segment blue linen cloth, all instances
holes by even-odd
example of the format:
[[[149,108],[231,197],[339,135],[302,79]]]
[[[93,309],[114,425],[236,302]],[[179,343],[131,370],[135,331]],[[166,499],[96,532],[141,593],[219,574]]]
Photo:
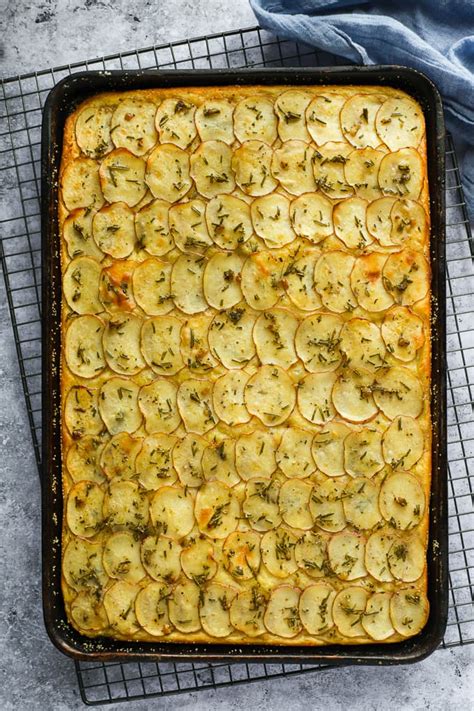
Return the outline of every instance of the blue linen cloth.
[[[474,0],[379,0],[373,3],[366,0],[249,0],[261,26],[279,36],[308,44],[340,56],[359,64],[398,64],[412,67],[425,73],[437,86],[443,97],[448,128],[452,133],[460,149],[462,180],[470,217],[474,220]]]

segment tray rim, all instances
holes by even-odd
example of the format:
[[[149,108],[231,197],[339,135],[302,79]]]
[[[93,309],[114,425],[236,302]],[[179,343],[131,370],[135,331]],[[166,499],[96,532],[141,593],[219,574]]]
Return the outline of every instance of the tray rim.
[[[64,654],[83,661],[249,662],[268,663],[393,664],[417,662],[429,655],[440,645],[446,628],[448,609],[447,442],[446,394],[445,210],[445,130],[441,98],[434,84],[420,71],[395,65],[378,65],[367,67],[286,67],[203,69],[102,70],[77,72],[60,80],[49,93],[43,109],[41,173],[42,309],[43,420],[41,477],[42,481],[42,592],[45,627],[52,642]],[[260,84],[285,84],[296,85],[355,84],[395,86],[415,96],[423,105],[427,129],[428,174],[431,215],[431,255],[433,314],[432,323],[432,419],[433,435],[432,484],[430,501],[428,594],[431,609],[428,623],[419,635],[401,642],[386,644],[303,646],[243,644],[239,645],[180,643],[123,642],[104,638],[91,638],[80,635],[69,625],[65,616],[60,587],[61,534],[62,514],[59,369],[56,361],[60,351],[59,307],[61,296],[61,277],[58,252],[54,249],[59,235],[57,214],[58,180],[64,119],[77,103],[88,96],[107,91],[127,91],[148,87]]]

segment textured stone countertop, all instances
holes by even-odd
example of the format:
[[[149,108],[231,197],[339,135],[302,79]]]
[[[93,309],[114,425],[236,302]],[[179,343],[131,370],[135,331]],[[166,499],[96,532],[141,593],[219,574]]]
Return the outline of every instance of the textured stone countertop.
[[[17,364],[10,319],[2,282],[0,289],[0,458],[2,463],[0,478],[0,557],[4,566],[0,582],[0,707],[3,711],[62,710],[82,708],[72,661],[53,649],[43,628],[40,591],[40,514],[39,485]],[[167,0],[0,0],[0,73],[2,77],[152,44],[255,25],[255,20],[247,0]],[[391,709],[444,711],[450,708],[466,710],[474,705],[473,646],[438,652],[415,666],[383,668],[349,668],[213,691],[209,691],[109,707],[115,709],[240,709],[278,710],[288,706],[294,711],[310,708],[327,710],[382,711]],[[6,190],[0,185],[0,198],[7,199]]]

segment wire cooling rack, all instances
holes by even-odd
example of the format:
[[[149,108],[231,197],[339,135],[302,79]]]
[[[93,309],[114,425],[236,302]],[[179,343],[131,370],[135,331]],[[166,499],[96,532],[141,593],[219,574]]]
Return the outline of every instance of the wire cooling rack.
[[[343,64],[340,58],[288,41],[275,38],[259,28],[241,30],[152,47],[42,71],[2,81],[0,103],[0,171],[6,199],[4,213],[0,220],[0,252],[21,377],[36,458],[40,465],[41,417],[41,287],[40,214],[39,206],[41,109],[48,92],[63,77],[77,71],[98,69],[213,68],[256,66],[326,66]],[[474,458],[474,331],[471,320],[474,314],[473,245],[452,139],[448,137],[446,163],[447,236],[448,390],[449,525],[450,565],[450,605],[448,625],[443,646],[452,647],[474,642],[474,493],[469,471]],[[75,663],[83,702],[93,705],[187,692],[322,670],[328,665],[313,666],[272,664]]]

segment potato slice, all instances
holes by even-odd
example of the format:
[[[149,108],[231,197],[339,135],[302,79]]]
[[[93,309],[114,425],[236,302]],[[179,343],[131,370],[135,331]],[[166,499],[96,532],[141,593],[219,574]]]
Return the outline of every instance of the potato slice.
[[[310,531],[306,531],[297,541],[295,548],[295,558],[299,568],[305,571],[307,575],[313,578],[319,578],[332,573],[328,567],[327,550],[327,537],[323,534]]]
[[[147,574],[142,565],[140,555],[140,542],[135,539],[133,535],[125,531],[111,534],[106,540],[104,545],[103,560],[104,569],[108,575],[112,578],[120,580],[125,580],[131,583],[137,583]]]
[[[290,205],[289,201],[285,196],[278,193],[274,193],[255,199],[250,206],[253,225],[256,234],[264,240],[268,248],[278,248],[290,243],[295,239],[295,236],[290,219],[289,211]]]
[[[424,397],[421,383],[411,370],[401,367],[395,367],[385,370],[380,380],[376,379],[372,386],[372,390],[375,402],[380,409],[390,420],[400,415],[404,415],[410,417],[418,417],[421,413],[423,409],[423,401]]]
[[[365,567],[365,537],[358,533],[350,531],[342,531],[333,535],[328,544],[328,552],[329,562],[332,569],[340,579],[350,581],[367,576],[367,571]]]
[[[362,477],[371,478],[384,467],[385,463],[382,454],[382,435],[376,428],[366,427],[360,430],[351,432],[344,440],[344,466],[348,474],[353,477]]]
[[[212,383],[206,380],[190,378],[181,383],[178,390],[177,399],[177,406],[187,431],[202,435],[214,427],[218,420],[213,408],[212,397]]]
[[[384,253],[373,252],[358,257],[355,261],[350,277],[350,281],[351,287],[360,306],[367,311],[372,312],[379,312],[388,309],[393,303],[392,295],[386,288],[386,283],[382,273],[387,260],[387,255]]]
[[[312,484],[298,479],[291,479],[283,483],[280,490],[279,500],[280,512],[283,520],[289,527],[305,530],[312,528],[313,524],[313,520],[309,508],[309,503],[312,492]]]
[[[323,373],[336,370],[341,362],[341,354],[339,349],[341,328],[344,322],[337,314],[316,313],[305,318],[300,324],[296,333],[295,340],[296,351],[304,363],[306,369],[313,373],[319,372]]]
[[[111,370],[122,375],[133,375],[141,371],[146,365],[140,350],[140,337],[143,321],[141,317],[133,314],[117,314],[111,317],[106,327],[103,337],[103,344],[106,361]]]
[[[148,152],[157,141],[157,134],[155,128],[155,121],[156,107],[153,103],[133,98],[125,98],[118,106],[115,110],[111,122],[111,135],[115,146],[126,148],[136,155],[141,156]]]
[[[113,110],[108,106],[86,106],[77,116],[75,123],[75,133],[76,141],[83,154],[89,157],[99,159],[112,150],[114,146],[111,140],[110,129]]]
[[[61,196],[64,204],[69,212],[78,208],[99,209],[104,203],[104,198],[100,184],[99,177],[99,167],[96,161],[90,158],[84,157],[79,157],[69,162],[65,167],[60,178]]]
[[[211,351],[221,362],[224,367],[230,369],[240,368],[255,355],[255,348],[252,333],[256,318],[254,313],[244,306],[237,306],[230,310],[216,314],[210,326],[208,338]]]
[[[424,450],[424,439],[423,432],[417,420],[413,418],[404,416],[399,416],[394,419],[390,425],[385,431],[382,444],[384,460],[394,469],[403,470],[410,470],[419,460],[423,454]]]
[[[407,147],[411,147],[415,148],[419,145],[424,133],[424,119],[419,104],[410,97],[406,96],[399,96],[389,98],[384,102],[377,113],[376,120],[376,130],[382,141],[388,146],[391,151],[395,151]]]
[[[210,199],[222,194],[229,194],[235,189],[235,180],[231,165],[232,157],[233,154],[231,148],[224,142],[217,140],[210,140],[200,144],[190,158],[190,174],[194,181],[199,194],[206,198]]]
[[[98,248],[95,242],[92,238],[92,224],[93,212],[88,208],[75,208],[64,221],[62,231],[64,239],[67,245],[68,254],[71,259],[80,256],[88,256],[100,261],[104,255],[102,251]]]
[[[203,484],[196,495],[195,512],[196,521],[200,531],[211,539],[224,539],[233,531],[237,528],[240,515],[240,507],[238,499],[234,495],[231,488],[222,482],[218,481],[208,481]]]
[[[296,401],[295,386],[288,374],[278,366],[263,365],[251,377],[245,387],[245,402],[249,412],[259,418],[262,423],[267,426],[276,426],[286,421],[293,411]]]
[[[264,616],[264,624],[270,633],[280,637],[289,638],[295,637],[301,630],[302,626],[299,614],[299,607],[300,589],[287,585],[282,585],[273,589],[270,596]]]
[[[421,485],[413,475],[405,472],[395,472],[387,477],[382,484],[379,499],[379,504],[382,515],[393,527],[404,530],[417,526],[423,518],[425,507],[425,496]]]
[[[230,619],[229,611],[233,600],[237,593],[237,591],[230,587],[219,583],[210,583],[203,591],[203,597],[199,612],[202,627],[207,634],[213,637],[219,638],[226,637],[233,631]]]
[[[312,448],[312,434],[304,430],[295,428],[286,428],[283,433],[280,444],[276,452],[276,458],[278,465],[285,475],[287,477],[291,479],[303,479],[311,475],[315,471],[315,466],[311,450]]]
[[[174,431],[179,425],[181,421],[177,400],[177,385],[173,382],[164,378],[158,378],[147,385],[141,387],[138,397],[138,405],[145,421],[144,424],[145,429],[148,434],[161,433],[168,434]]]
[[[74,538],[69,540],[64,550],[62,564],[62,572],[67,583],[70,587],[79,592],[90,592],[95,596],[100,596],[103,588],[106,584],[108,579],[103,567],[102,560],[102,545],[91,541],[86,538]],[[84,490],[81,486],[78,491],[79,495]]]
[[[310,510],[316,525],[325,531],[334,532],[338,532],[345,528],[346,522],[342,501],[344,489],[343,483],[333,479],[328,479],[317,484],[313,491],[310,502]]]
[[[178,542],[166,536],[159,535],[157,536],[148,536],[142,541],[141,548],[142,563],[147,573],[155,580],[163,580],[170,585],[178,580],[181,574],[181,565],[180,561],[181,547]]]
[[[189,534],[193,528],[195,523],[194,514],[194,499],[190,492],[185,488],[176,485],[174,486],[164,486],[157,490],[150,501],[150,513],[152,521],[158,533],[162,533],[173,539],[181,539]]]
[[[198,538],[190,543],[187,547],[182,550],[180,559],[183,572],[189,579],[194,581],[200,587],[213,578],[216,574],[218,569],[218,565],[214,556],[214,548],[211,542],[207,539]]]
[[[138,399],[139,387],[132,380],[125,378],[116,376],[106,381],[102,386],[99,398],[99,406],[100,414],[109,432],[113,435],[119,432],[124,432],[133,433],[140,427],[142,420],[142,416],[138,404]]]
[[[281,524],[281,519],[278,501],[280,486],[277,480],[256,477],[248,480],[245,489],[245,499],[243,503],[242,508],[245,518],[250,526],[257,531],[262,532],[268,531],[275,528]]]
[[[155,258],[149,258],[137,265],[133,273],[133,292],[137,303],[148,315],[162,315],[167,313],[173,309],[173,296],[171,292],[171,275],[172,265],[168,263]]]
[[[307,130],[316,144],[320,146],[328,142],[343,142],[344,140],[340,125],[340,112],[346,100],[345,96],[336,93],[328,92],[324,92],[324,94],[319,94],[314,97],[307,107],[306,112],[306,118]]]
[[[416,356],[418,350],[423,346],[425,338],[424,333],[423,320],[409,309],[402,306],[394,306],[385,316],[381,328],[381,332],[388,351],[397,359],[406,362],[412,361]]]
[[[187,148],[197,135],[197,132],[194,118],[196,110],[196,106],[180,98],[167,98],[162,101],[156,113],[155,122],[155,126],[158,133],[160,143],[171,143],[183,149]]]
[[[69,323],[65,336],[64,352],[67,365],[73,374],[82,378],[92,378],[98,375],[106,365],[102,345],[102,336],[104,329],[104,321],[92,315],[85,315],[72,319]]]
[[[382,641],[396,633],[392,625],[390,614],[390,609],[391,593],[385,592],[379,592],[370,596],[367,602],[366,609],[361,621],[365,632],[373,639],[377,641]]]
[[[148,490],[155,490],[164,485],[171,485],[177,480],[177,474],[173,467],[171,455],[173,448],[177,441],[176,437],[164,434],[147,436],[143,441],[143,445],[136,459],[136,469],[138,480],[143,487]]]
[[[308,240],[314,244],[317,244],[333,233],[333,205],[327,198],[320,194],[314,193],[305,193],[292,201],[290,209],[290,215],[291,223],[296,234]]]
[[[67,525],[72,533],[82,538],[91,538],[99,531],[102,525],[103,517],[102,509],[104,498],[104,494],[100,486],[96,483],[84,480],[77,483],[70,489],[67,500],[66,513]]]
[[[254,586],[250,591],[245,591],[238,594],[233,600],[230,609],[230,620],[233,627],[241,632],[245,635],[253,638],[264,634],[266,631],[263,621],[266,605],[266,595],[260,590],[258,586]]]
[[[232,159],[232,169],[235,174],[235,180],[237,184],[245,194],[252,196],[257,196],[266,195],[274,191],[277,186],[277,182],[271,174],[271,165],[273,153],[271,148],[265,143],[260,141],[247,141],[234,151]]]
[[[234,112],[234,129],[235,135],[240,143],[250,140],[259,140],[271,145],[274,143],[277,137],[277,118],[274,112],[273,103],[268,99],[257,97],[249,97],[238,102],[235,107]]]
[[[375,122],[378,111],[382,103],[382,99],[376,94],[357,94],[347,99],[341,111],[340,120],[343,135],[351,144],[358,148],[363,148],[367,146],[374,148],[380,144],[380,139],[375,127]]]
[[[357,530],[367,530],[372,529],[380,523],[382,518],[379,508],[378,502],[379,494],[379,486],[371,480],[364,477],[360,477],[350,480],[345,486],[343,502],[344,510],[347,521]]]
[[[194,199],[171,206],[169,210],[169,225],[170,233],[176,245],[181,251],[201,255],[212,245],[212,241],[209,235],[205,219],[205,203],[199,199]]]
[[[107,311],[112,314],[117,312],[123,315],[124,312],[132,312],[136,307],[136,303],[133,292],[133,276],[136,262],[129,260],[113,261],[109,266],[103,267],[100,277],[99,286],[99,296],[100,300]]]
[[[388,553],[387,558],[391,573],[397,579],[406,582],[413,582],[419,579],[423,573],[426,563],[426,550],[424,545],[418,537],[413,537],[401,539],[396,539],[393,543]]]
[[[136,633],[139,629],[135,611],[135,604],[136,598],[140,590],[140,586],[124,581],[116,581],[105,593],[103,602],[110,626],[115,633],[127,637]]]
[[[389,567],[387,557],[389,551],[396,537],[394,534],[386,530],[378,530],[371,534],[367,540],[365,552],[365,565],[370,575],[380,582],[390,582],[394,579]]]
[[[307,311],[312,311],[321,307],[321,300],[319,295],[314,288],[314,275],[315,265],[321,253],[317,250],[309,249],[301,252],[297,249],[285,266],[283,273],[283,284],[289,298],[294,305],[299,309]],[[295,259],[296,254],[300,254],[299,258]]]
[[[203,480],[202,461],[202,457],[207,443],[203,438],[195,434],[191,433],[179,439],[176,443],[172,453],[173,464],[178,474],[180,481],[184,486],[193,487],[200,486]]]
[[[361,369],[355,370],[345,369],[339,376],[333,387],[332,394],[332,398],[335,409],[340,416],[345,419],[355,423],[360,423],[368,421],[374,417],[378,411],[378,407],[374,399],[373,391],[374,385],[374,375],[367,371]]]
[[[404,148],[388,154],[381,160],[378,177],[380,187],[384,195],[393,195],[411,199],[417,200],[420,194],[424,180],[424,172],[423,161],[419,153],[413,148]]]
[[[156,199],[151,201],[139,210],[135,215],[135,228],[138,247],[155,256],[162,256],[168,253],[174,247],[174,241],[169,230],[169,211],[170,203],[165,201]]]
[[[118,148],[107,155],[100,165],[99,174],[101,188],[105,198],[108,203],[122,202],[132,207],[138,204],[144,197],[147,191],[147,187],[145,183],[145,161],[125,148]]]
[[[212,198],[207,204],[206,211],[206,220],[209,233],[216,244],[223,249],[228,250],[234,250],[249,239],[253,231],[253,227],[250,214],[250,208],[247,203],[234,195],[223,195]]]
[[[145,181],[154,197],[172,203],[183,199],[192,186],[192,180],[190,174],[190,162],[188,153],[175,145],[169,144],[162,144],[155,147],[148,157],[146,164]]]
[[[79,593],[71,603],[70,612],[72,620],[82,629],[97,631],[102,630],[107,627],[108,623],[106,616],[105,609],[101,601],[97,599],[96,595],[86,591]]]
[[[278,301],[283,293],[281,281],[284,266],[282,258],[276,257],[271,251],[263,251],[251,255],[247,259],[242,269],[242,273],[241,286],[244,297],[249,305],[256,310],[262,310],[271,309]]]
[[[350,197],[354,192],[353,187],[347,183],[344,173],[344,166],[353,148],[347,142],[329,142],[317,149],[314,154],[313,165],[313,171],[316,187],[329,197],[335,199]]]
[[[167,603],[167,599],[171,593],[170,587],[157,582],[151,582],[139,591],[135,604],[135,609],[137,620],[141,627],[150,635],[158,637],[164,636],[168,634],[172,631],[172,625],[169,619]]]
[[[353,197],[338,203],[334,209],[334,231],[337,237],[350,249],[356,249],[363,250],[374,241],[367,230],[366,223],[366,216],[367,202],[359,197]]]
[[[101,436],[89,436],[83,436],[68,448],[66,456],[66,462],[67,470],[75,483],[84,479],[98,483],[105,481],[99,466],[99,457],[105,442]]]
[[[393,204],[390,215],[392,224],[391,228],[390,239],[394,244],[421,249],[425,243],[427,230],[427,220],[425,210],[421,204],[412,200],[404,199],[399,199]]]
[[[374,200],[368,204],[366,215],[367,231],[385,247],[392,247],[391,233],[392,229],[391,211],[393,206],[396,201],[395,197],[383,197]]]
[[[298,407],[301,414],[305,419],[314,424],[323,424],[333,419],[336,413],[332,400],[332,393],[333,387],[336,381],[336,374],[329,372],[322,373],[311,373],[303,378],[298,384],[297,397]]]
[[[270,573],[277,578],[285,578],[295,573],[298,568],[295,557],[295,548],[298,538],[293,532],[280,528],[280,529],[268,531],[263,536],[261,542],[261,553],[263,562]]]
[[[173,265],[171,273],[171,288],[175,305],[182,311],[188,314],[192,314],[204,311],[207,307],[207,303],[204,297],[203,286],[203,276],[205,265],[204,258],[196,255],[182,254],[178,258]]]
[[[319,294],[322,302],[325,307],[331,311],[342,313],[346,311],[352,311],[356,305],[356,300],[351,287],[351,273],[356,260],[353,256],[345,252],[338,250],[330,250],[324,252],[319,258],[315,265],[314,274],[314,287]]]
[[[228,100],[224,99],[213,98],[207,100],[197,108],[194,117],[197,130],[201,141],[204,142],[213,139],[222,141],[230,146],[234,141],[233,117],[234,107]]]
[[[108,479],[121,479],[126,480],[135,477],[135,460],[142,446],[142,438],[132,438],[127,432],[120,432],[112,437],[103,448],[100,457],[100,467],[102,471]]]
[[[404,637],[409,637],[419,633],[423,628],[428,620],[429,612],[429,603],[425,594],[414,587],[410,587],[402,590],[398,590],[392,597],[390,603],[390,614],[393,625],[396,631]]]
[[[430,281],[430,268],[424,256],[419,252],[409,249],[391,254],[388,258],[383,268],[383,277],[384,285],[386,289],[397,303],[405,306],[409,306],[424,298],[428,292]]]
[[[139,488],[138,484],[132,481],[114,480],[110,482],[105,494],[103,508],[103,513],[108,526],[113,530],[129,529],[139,534],[144,531],[149,519],[149,511],[148,500],[144,492]]]
[[[210,306],[217,309],[227,309],[232,307],[239,303],[243,298],[240,286],[241,273],[244,262],[244,259],[236,253],[218,253],[213,255],[206,265],[203,277],[203,288],[205,297]]]
[[[344,167],[344,174],[346,182],[354,189],[357,196],[366,200],[374,200],[379,196],[380,192],[378,180],[378,173],[380,164],[385,154],[384,152],[370,147],[355,150],[350,153]]]
[[[296,195],[302,195],[303,193],[315,191],[316,187],[315,178],[313,172],[313,158],[315,154],[314,148],[309,144],[300,140],[289,140],[280,147],[274,150],[271,165],[272,175],[289,194]]]
[[[73,259],[66,268],[63,278],[63,292],[68,306],[75,312],[79,314],[97,314],[104,310],[99,298],[99,284],[101,269],[99,262],[89,257],[84,256]]]
[[[274,110],[278,117],[278,133],[281,141],[298,140],[309,142],[311,137],[306,126],[306,111],[311,101],[311,94],[297,89],[290,89],[280,94],[275,101]]]
[[[188,317],[184,322],[181,331],[181,353],[188,369],[197,375],[205,374],[218,365],[217,359],[212,355],[209,343],[208,335],[213,316],[212,311],[208,310],[206,312]]]
[[[170,620],[175,627],[181,632],[185,634],[198,631],[201,627],[199,615],[199,607],[200,589],[193,582],[186,580],[175,587],[172,594],[168,600],[168,608]]]
[[[249,580],[256,576],[260,565],[260,536],[253,531],[235,531],[229,535],[224,542],[222,551],[224,555],[225,566],[228,571],[237,581],[244,580]]]
[[[250,416],[245,405],[244,394],[245,386],[250,376],[242,371],[233,370],[227,372],[214,383],[213,394],[213,400],[214,410],[218,418],[231,426],[238,424],[242,424],[250,420]]]
[[[247,480],[254,476],[270,477],[277,467],[274,441],[270,432],[255,429],[254,431],[239,437],[236,443],[236,467],[238,472],[242,479]]]
[[[220,481],[232,487],[240,482],[240,478],[235,467],[235,440],[228,438],[213,439],[211,444],[204,450],[202,461],[202,467],[205,479],[209,481],[216,480]]]
[[[335,477],[341,476],[345,474],[344,459],[344,442],[346,437],[351,431],[347,425],[340,422],[332,422],[327,424],[318,432],[314,435],[312,447],[312,453],[318,469],[328,476]]]
[[[73,386],[69,391],[66,396],[64,408],[64,418],[66,426],[74,439],[78,439],[85,435],[98,435],[103,429],[103,423],[99,413],[98,402],[98,391],[82,386]]]
[[[333,588],[326,583],[320,582],[309,586],[302,592],[299,603],[299,614],[304,627],[309,634],[313,635],[324,634],[334,626],[332,614],[332,607],[336,594]]]
[[[345,322],[339,336],[339,349],[343,356],[344,363],[354,369],[363,368],[375,372],[386,364],[385,358],[386,354],[385,344],[378,325],[366,319],[360,318],[353,318]]]
[[[185,365],[180,350],[180,337],[182,324],[180,320],[173,316],[157,316],[146,320],[142,324],[140,342],[143,355],[146,362],[157,374],[171,376],[175,374]]]
[[[287,369],[298,360],[295,349],[295,336],[298,325],[298,321],[289,311],[277,308],[269,312],[264,312],[258,317],[253,330],[253,336],[258,356],[262,364],[277,365]]]

